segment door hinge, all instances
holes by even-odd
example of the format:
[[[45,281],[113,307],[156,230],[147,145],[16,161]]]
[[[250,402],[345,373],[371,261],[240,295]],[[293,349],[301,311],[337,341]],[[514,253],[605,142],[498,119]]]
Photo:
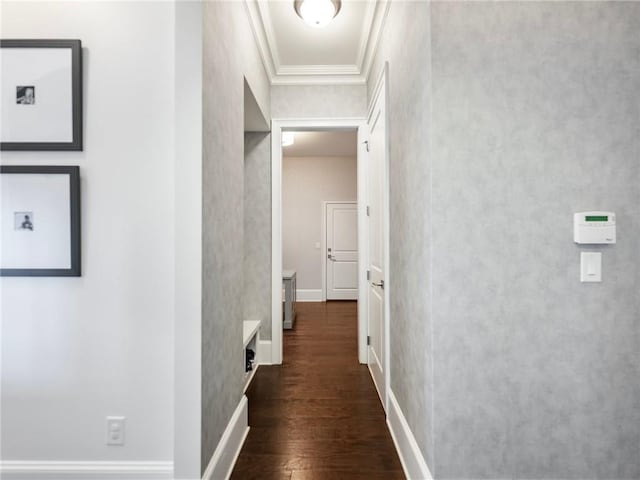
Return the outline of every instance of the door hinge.
[[[366,209],[366,215],[369,216],[370,216],[370,206],[367,206]]]
[[[368,140],[363,142],[366,146],[366,151],[369,152],[370,152],[370,143]]]
[[[370,346],[371,338],[370,336],[367,336],[367,346]]]
[[[367,270],[366,274],[366,278],[369,282],[370,278],[370,274],[371,274],[370,270]]]

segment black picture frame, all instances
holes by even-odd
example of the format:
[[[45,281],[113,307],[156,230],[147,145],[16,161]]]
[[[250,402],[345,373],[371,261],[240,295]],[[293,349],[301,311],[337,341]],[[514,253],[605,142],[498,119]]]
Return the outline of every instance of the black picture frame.
[[[70,49],[72,62],[71,66],[72,98],[72,140],[56,142],[23,141],[17,142],[12,141],[0,142],[0,151],[83,151],[83,96],[82,63],[82,49],[81,40],[75,39],[1,39],[0,48],[42,49],[47,48]],[[2,88],[16,88],[13,84]]]
[[[70,260],[70,268],[0,268],[0,276],[17,277],[81,277],[81,236],[80,213],[80,174],[78,166],[15,166],[1,165],[0,170],[0,175],[27,174],[67,175],[69,179],[69,209],[70,227],[69,238]],[[3,222],[13,221],[10,213],[3,210],[2,214]]]

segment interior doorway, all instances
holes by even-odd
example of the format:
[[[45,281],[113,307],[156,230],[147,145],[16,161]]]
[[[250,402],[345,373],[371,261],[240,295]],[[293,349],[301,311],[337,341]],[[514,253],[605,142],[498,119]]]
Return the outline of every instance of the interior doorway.
[[[355,300],[366,299],[366,272],[363,268],[366,251],[365,221],[366,209],[364,165],[366,125],[365,119],[347,120],[320,120],[273,120],[272,125],[272,316],[271,364],[281,364],[283,359],[283,338],[282,323],[276,320],[283,318],[283,297],[283,270],[289,275],[295,272],[297,301],[323,301],[331,298],[332,293],[327,294],[327,269],[332,276],[334,290],[353,290],[343,294]],[[285,172],[284,167],[291,168],[286,171],[287,181],[292,170],[300,169],[303,162],[291,166],[282,143],[278,139],[291,135],[305,137],[318,132],[350,134],[354,141],[355,162],[355,198],[326,193],[321,200],[315,199],[316,206],[311,215],[314,223],[322,233],[312,237],[300,239],[294,247],[300,248],[300,242],[305,249],[314,248],[309,258],[315,258],[318,268],[322,270],[321,284],[311,286],[305,277],[309,272],[308,266],[301,261],[292,262],[290,254],[283,254],[283,247],[291,246],[291,239],[296,237],[290,233],[297,228],[285,222],[293,214],[305,219],[300,200],[292,198],[283,199]],[[336,247],[329,245],[335,238],[327,242],[327,205],[350,203],[349,210],[340,211],[333,217],[334,225],[348,228],[349,221],[355,220],[355,231],[338,231],[338,248],[342,248],[337,258],[333,254]],[[366,364],[366,302],[358,301],[358,361]],[[293,174],[295,187],[303,200],[308,200],[313,194],[314,185],[305,187]],[[318,176],[337,166],[328,161],[316,165]],[[327,266],[334,258],[339,265],[332,271],[333,265]],[[356,288],[346,289],[348,283]],[[297,236],[306,232],[298,231]],[[332,146],[331,141],[324,145]],[[352,242],[354,235],[356,246]]]
[[[358,301],[358,257],[357,164],[357,129],[352,129],[306,131],[285,131],[282,136],[282,247],[284,330],[286,342],[293,341],[298,325],[297,320],[310,321],[313,316],[306,314],[319,308],[328,307],[326,301],[343,300]],[[303,308],[306,303],[315,303],[311,310]],[[284,344],[283,355],[289,350]],[[354,343],[353,352],[357,349]]]

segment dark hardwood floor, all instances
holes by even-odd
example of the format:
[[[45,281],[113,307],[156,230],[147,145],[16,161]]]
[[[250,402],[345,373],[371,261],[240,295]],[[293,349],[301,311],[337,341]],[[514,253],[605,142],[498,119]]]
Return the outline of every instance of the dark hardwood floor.
[[[385,480],[404,479],[401,466],[385,422],[385,416],[367,367],[358,363],[357,352],[357,302],[328,302],[324,303],[297,303],[298,314],[294,331],[284,331],[284,360],[282,366],[260,366],[248,391],[250,432],[232,474],[232,480],[268,479],[315,480],[351,479],[360,480]]]

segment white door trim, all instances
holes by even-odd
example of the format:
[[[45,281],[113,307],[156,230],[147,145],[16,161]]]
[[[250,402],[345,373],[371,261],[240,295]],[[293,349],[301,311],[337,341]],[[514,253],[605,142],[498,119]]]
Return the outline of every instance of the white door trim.
[[[272,196],[272,364],[282,364],[282,156],[281,135],[282,131],[301,130],[338,130],[357,129],[358,147],[357,161],[358,205],[358,259],[359,265],[358,278],[359,282],[358,291],[359,302],[358,307],[358,357],[360,363],[367,364],[367,348],[366,344],[367,326],[366,298],[367,293],[366,266],[367,251],[366,238],[366,185],[367,181],[366,158],[366,149],[363,143],[366,139],[366,118],[334,118],[330,119],[286,118],[272,120],[272,144],[271,148]]]
[[[326,280],[327,282],[326,272],[327,264],[326,259],[327,251],[326,239],[327,211],[327,206],[331,204],[353,204],[357,205],[358,201],[341,201],[338,200],[334,201],[322,201],[322,215],[321,238],[321,269],[322,291],[322,301],[326,301],[327,295]]]

